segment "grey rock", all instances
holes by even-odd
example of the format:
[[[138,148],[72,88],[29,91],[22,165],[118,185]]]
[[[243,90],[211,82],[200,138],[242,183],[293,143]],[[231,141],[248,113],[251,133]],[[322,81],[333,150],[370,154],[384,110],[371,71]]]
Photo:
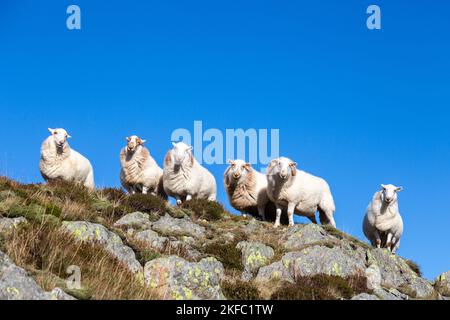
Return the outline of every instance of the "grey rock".
[[[141,230],[145,230],[150,229],[152,224],[150,220],[150,216],[147,214],[139,212],[133,212],[135,213],[128,214],[124,216],[115,223],[114,226],[120,228],[128,229]]]
[[[435,288],[441,295],[446,296],[450,296],[450,271],[449,271],[442,274],[436,279],[434,284]]]
[[[167,237],[163,237],[161,236],[156,232],[152,230],[147,230],[136,233],[133,238],[143,243],[147,246],[155,250],[160,251],[164,250],[169,240]]]
[[[260,268],[269,264],[271,260],[274,256],[274,250],[270,247],[264,244],[257,242],[251,242],[243,241],[237,244],[237,249],[241,250],[242,254],[242,263],[247,273],[253,274],[257,272]]]
[[[37,284],[33,278],[29,276],[25,270],[15,265],[6,254],[0,251],[0,300],[47,300],[48,298],[44,290]]]
[[[394,288],[388,289],[381,288],[379,289],[374,290],[374,294],[381,300],[408,300],[411,298],[410,297],[400,292]]]
[[[375,295],[365,293],[362,293],[352,298],[351,300],[381,300]]]
[[[189,260],[196,261],[203,255],[197,250],[193,248],[189,245],[182,241],[174,240],[176,241],[171,241],[169,242],[170,250],[169,254],[175,254],[180,255]]]
[[[367,280],[367,287],[369,290],[373,290],[381,288],[381,281],[382,281],[380,268],[376,264],[372,264],[366,269],[365,273]]]
[[[255,233],[258,229],[262,228],[262,224],[254,218],[252,217],[251,216],[248,222],[242,230],[246,235],[250,235]]]
[[[430,282],[418,276],[408,265],[405,260],[398,256],[393,254],[385,249],[374,249],[367,251],[367,257],[368,263],[378,265],[381,275],[381,286],[387,288],[395,288],[400,290],[403,292],[406,290],[411,293],[413,298],[430,298],[434,293],[434,289]]]
[[[12,218],[4,218],[0,217],[0,234],[5,234],[13,230],[22,224],[26,224],[28,222],[26,218],[22,217]]]
[[[134,251],[129,247],[123,244],[122,239],[116,234],[108,230],[102,225],[81,221],[76,222],[64,221],[62,225],[62,230],[69,233],[78,241],[95,244],[98,244],[105,248],[109,253],[115,257],[127,267],[132,273],[142,273],[143,269],[141,265],[137,260]]]
[[[157,289],[165,293],[164,298],[168,300],[218,300],[225,299],[220,287],[220,281],[223,277],[224,271],[223,265],[214,258],[206,258],[197,263],[193,262],[189,262],[177,256],[171,256],[152,260],[146,264],[144,270],[144,275],[145,283],[151,288]]]
[[[276,279],[291,282],[298,276],[313,276],[319,274],[325,274],[339,276],[344,278],[350,276],[364,274],[366,268],[364,259],[361,259],[359,255],[352,255],[346,250],[339,247],[330,248],[322,246],[312,246],[297,252],[290,252],[283,256],[282,260],[266,267],[261,268],[256,278],[257,281],[266,282]]]
[[[184,217],[180,219],[171,217],[171,216],[167,214],[159,219],[159,220],[152,224],[152,229],[157,232],[163,235],[168,236],[188,236],[196,238],[205,238],[205,228],[199,225],[192,222],[189,217]]]
[[[332,241],[337,240],[331,236],[320,226],[316,224],[312,224],[302,225],[298,224],[288,230],[288,234],[286,242],[284,244],[285,249],[290,250],[288,251],[301,250],[307,245],[313,244],[326,241]]]

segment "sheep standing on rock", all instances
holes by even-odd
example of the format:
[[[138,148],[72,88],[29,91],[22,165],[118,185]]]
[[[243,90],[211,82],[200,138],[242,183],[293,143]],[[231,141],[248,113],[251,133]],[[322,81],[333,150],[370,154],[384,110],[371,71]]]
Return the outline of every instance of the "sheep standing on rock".
[[[333,217],[335,210],[335,205],[328,183],[321,178],[314,176],[303,171],[297,170],[296,163],[285,157],[282,157],[271,161],[266,174],[268,183],[267,192],[270,200],[274,202],[277,207],[277,211],[275,227],[279,227],[282,208],[287,208],[290,227],[294,225],[293,217],[294,213],[305,216],[310,219],[313,223],[317,223],[315,215],[318,210],[319,212],[321,224],[329,224],[335,227],[335,222]]]
[[[141,193],[146,194],[149,192],[153,195],[159,195],[165,198],[162,182],[163,170],[157,165],[156,161],[152,158],[148,149],[144,145],[145,141],[134,135],[127,138],[127,146],[122,149],[120,155],[121,170],[120,179],[122,185],[130,194]]]
[[[367,237],[374,247],[381,248],[388,248],[393,254],[397,251],[400,245],[400,241],[403,231],[403,221],[398,209],[398,193],[403,189],[390,184],[388,185],[381,185],[381,190],[375,193],[372,200],[367,208],[363,224],[363,230],[366,237]]]
[[[41,147],[40,171],[42,176],[47,182],[52,181],[58,181],[58,180],[80,184],[90,189],[95,189],[93,169],[90,161],[70,147],[66,139],[70,138],[65,129],[49,129],[51,135],[43,143]]]
[[[239,211],[244,215],[248,213],[254,216],[259,216],[262,220],[266,220],[266,208],[270,201],[267,192],[267,179],[264,175],[254,170],[250,163],[247,163],[242,160],[228,160],[230,165],[224,173],[224,184],[228,198],[232,207]]]
[[[174,197],[179,205],[184,201],[188,201],[193,198],[206,199],[212,201],[216,201],[216,182],[214,176],[206,169],[200,165],[194,157],[192,151],[192,147],[182,142],[178,143],[173,143],[173,149],[169,150],[164,160],[163,181],[164,190],[169,196]]]

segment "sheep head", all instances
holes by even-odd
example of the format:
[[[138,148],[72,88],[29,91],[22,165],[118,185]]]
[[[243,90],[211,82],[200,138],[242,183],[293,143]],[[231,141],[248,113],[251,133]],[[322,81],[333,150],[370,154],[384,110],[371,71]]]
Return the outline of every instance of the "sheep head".
[[[291,177],[296,176],[297,172],[297,164],[288,158],[282,157],[272,160],[269,166],[267,174],[277,176],[283,180],[287,180]]]
[[[382,184],[381,187],[381,197],[382,201],[388,204],[396,202],[398,198],[398,194],[402,189],[402,187],[398,187],[394,185],[390,184],[386,185]]]
[[[48,128],[48,129],[52,136],[56,146],[58,149],[62,149],[66,146],[68,138],[72,138],[71,137],[67,132],[66,130],[61,128],[55,129]]]
[[[194,159],[192,152],[193,147],[188,145],[183,142],[179,142],[177,143],[172,143],[173,145],[172,152],[171,152],[173,164],[179,167],[187,162],[191,165],[193,165]]]
[[[146,141],[139,138],[138,136],[134,135],[130,137],[125,138],[127,139],[127,150],[132,153],[136,151],[137,148],[145,143]]]
[[[245,161],[241,160],[227,160],[230,165],[225,172],[225,175],[226,181],[232,181],[237,182],[241,180],[245,180],[248,174],[252,169],[252,167],[250,163],[246,163]]]

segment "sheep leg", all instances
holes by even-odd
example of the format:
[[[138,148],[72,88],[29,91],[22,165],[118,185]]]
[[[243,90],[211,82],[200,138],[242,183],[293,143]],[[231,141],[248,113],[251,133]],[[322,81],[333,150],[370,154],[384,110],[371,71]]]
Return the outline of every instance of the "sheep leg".
[[[178,206],[181,206],[182,205],[182,201],[180,197],[178,196],[176,196],[176,202]]]
[[[311,216],[306,217],[314,224],[318,224],[316,219],[315,215]]]
[[[389,251],[392,251],[392,237],[393,237],[392,233],[388,232],[386,243],[386,247],[387,247]]]
[[[192,200],[192,195],[188,194],[186,197],[186,201],[188,201]]]
[[[143,186],[142,188],[142,192],[145,196],[148,192],[148,189],[150,188]]]
[[[395,254],[398,249],[400,245],[400,239],[398,239],[395,243],[394,247],[393,245],[392,253]]]
[[[282,208],[281,207],[277,205],[276,208],[276,218],[274,226],[274,228],[278,228],[280,225],[280,221],[282,212]]]
[[[259,205],[258,207],[258,211],[259,217],[263,220],[261,221],[266,221],[265,212],[265,204],[263,205]]]
[[[378,231],[375,231],[374,233],[376,246],[377,248],[381,248],[381,239],[380,235]]]
[[[294,204],[296,203],[290,203],[288,204],[288,208],[287,210],[289,222],[289,226],[294,226],[294,218],[293,218],[296,205]]]

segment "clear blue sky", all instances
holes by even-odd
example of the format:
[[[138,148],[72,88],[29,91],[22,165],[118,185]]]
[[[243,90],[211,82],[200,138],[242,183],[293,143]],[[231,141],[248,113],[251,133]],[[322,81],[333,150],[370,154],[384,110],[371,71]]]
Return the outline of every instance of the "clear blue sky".
[[[47,127],[65,127],[73,137],[70,145],[90,158],[95,168],[98,186],[119,186],[118,153],[128,135],[137,134],[148,140],[147,145],[159,164],[170,145],[170,133],[177,128],[192,129],[194,120],[202,120],[204,128],[280,128],[280,153],[296,160],[300,168],[325,178],[331,185],[337,206],[336,219],[339,228],[362,239],[361,223],[366,206],[381,183],[401,184],[405,189],[400,195],[400,207],[405,223],[405,230],[399,254],[418,262],[429,279],[450,268],[450,169],[450,130],[449,126],[450,108],[450,4],[445,1],[287,1],[99,1],[77,0],[68,1],[2,0],[0,4],[0,173],[25,182],[42,182],[38,168],[40,142],[48,136]],[[66,9],[69,4],[78,4],[82,11],[82,31],[70,31],[65,27]],[[367,6],[373,3],[380,5],[382,12],[382,31],[369,31],[365,24]],[[208,166],[215,175],[219,186],[219,200],[228,206],[221,181],[225,165]]]

